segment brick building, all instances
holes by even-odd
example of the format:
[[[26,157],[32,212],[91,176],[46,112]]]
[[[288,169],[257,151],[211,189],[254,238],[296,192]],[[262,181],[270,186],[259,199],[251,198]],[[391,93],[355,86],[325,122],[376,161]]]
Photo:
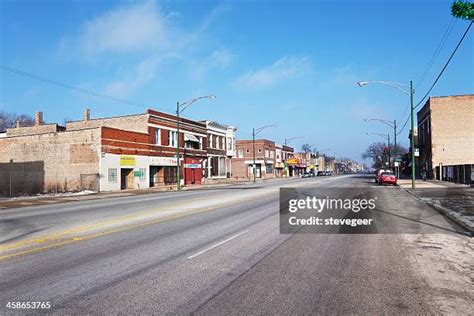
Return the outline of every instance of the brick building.
[[[417,164],[421,169],[427,172],[427,177],[457,182],[470,183],[471,179],[472,166],[474,162],[474,94],[467,95],[436,97],[430,97],[417,114],[417,132],[418,130],[417,146],[420,152],[419,160]]]
[[[197,184],[201,182],[202,172],[202,161],[207,159],[207,131],[204,123],[180,118],[180,135],[176,135],[176,116],[148,109],[145,113],[118,117],[91,119],[89,110],[85,111],[83,120],[66,123],[65,127],[54,124],[44,124],[41,111],[35,115],[35,125],[30,127],[18,127],[7,130],[0,138],[0,194],[28,194],[41,192],[82,190],[86,189],[105,191],[133,188],[147,188],[151,186],[171,186],[176,183],[177,167],[176,153],[177,141],[180,142],[180,159],[182,184]]]
[[[276,151],[276,147],[274,142],[266,139],[255,140],[255,148],[256,178],[275,178]],[[233,162],[233,176],[237,178],[253,178],[253,160],[254,156],[253,145],[253,140],[237,140],[236,145],[237,155]]]

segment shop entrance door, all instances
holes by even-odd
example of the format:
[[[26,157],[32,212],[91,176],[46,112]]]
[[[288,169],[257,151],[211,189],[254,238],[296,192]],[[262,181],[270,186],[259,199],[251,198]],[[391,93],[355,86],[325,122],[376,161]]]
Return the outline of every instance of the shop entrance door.
[[[133,188],[134,186],[134,182],[133,169],[126,169],[122,168],[121,171],[121,190]]]

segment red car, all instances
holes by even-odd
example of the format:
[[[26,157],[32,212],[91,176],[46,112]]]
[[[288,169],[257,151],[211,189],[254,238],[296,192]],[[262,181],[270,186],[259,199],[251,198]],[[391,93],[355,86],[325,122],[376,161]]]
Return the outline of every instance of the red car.
[[[378,179],[378,181],[379,185],[388,184],[396,185],[397,183],[397,178],[394,173],[390,172],[382,172]]]

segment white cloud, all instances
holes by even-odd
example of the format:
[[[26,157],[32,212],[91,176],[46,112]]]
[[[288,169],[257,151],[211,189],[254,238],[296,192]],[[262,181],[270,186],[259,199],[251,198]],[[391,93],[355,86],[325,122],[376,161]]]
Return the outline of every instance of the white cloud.
[[[225,49],[219,49],[213,51],[208,57],[200,61],[190,61],[190,65],[189,69],[190,73],[190,77],[196,80],[201,80],[211,71],[215,69],[224,69],[230,66],[235,59],[235,55],[229,51]]]
[[[152,2],[117,8],[91,20],[86,22],[82,27],[81,33],[78,39],[79,48],[86,53],[92,55],[111,52],[116,53],[122,53],[142,51],[148,49],[165,49],[169,47],[172,30],[166,19]]]
[[[100,90],[105,93],[117,96],[124,96],[152,81],[156,76],[162,63],[174,59],[184,62],[189,61],[197,68],[197,73],[206,74],[210,69],[227,67],[233,61],[233,55],[225,49],[209,48],[209,37],[207,33],[209,27],[219,17],[231,8],[226,5],[218,5],[212,10],[191,30],[185,30],[178,22],[184,18],[180,12],[173,11],[167,12],[159,8],[155,1],[151,0],[143,3],[133,3],[114,8],[84,22],[79,28],[77,34],[64,37],[59,44],[59,54],[63,61],[75,61],[95,64],[105,62],[109,69],[118,61],[118,70],[113,79]],[[208,57],[200,60],[194,56],[203,55],[205,51]]]
[[[125,96],[130,92],[143,85],[153,80],[156,76],[157,70],[159,66],[163,59],[157,57],[153,58],[147,59],[136,65],[130,72],[130,74],[121,79],[111,82],[104,87],[103,91],[107,94],[117,96]]]
[[[236,86],[244,88],[263,88],[271,86],[283,81],[295,78],[301,76],[311,68],[311,61],[306,57],[290,56],[286,56],[274,62],[272,65],[256,70],[250,71],[240,76],[235,82]]]

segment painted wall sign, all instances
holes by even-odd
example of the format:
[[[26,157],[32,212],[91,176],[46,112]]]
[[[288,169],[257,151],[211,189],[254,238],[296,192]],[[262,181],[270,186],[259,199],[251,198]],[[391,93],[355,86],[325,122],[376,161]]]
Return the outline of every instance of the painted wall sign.
[[[177,159],[173,157],[151,157],[150,159],[150,163],[151,165],[164,166],[176,166],[177,164]]]
[[[135,166],[135,156],[129,156],[124,155],[120,156],[120,166]]]

